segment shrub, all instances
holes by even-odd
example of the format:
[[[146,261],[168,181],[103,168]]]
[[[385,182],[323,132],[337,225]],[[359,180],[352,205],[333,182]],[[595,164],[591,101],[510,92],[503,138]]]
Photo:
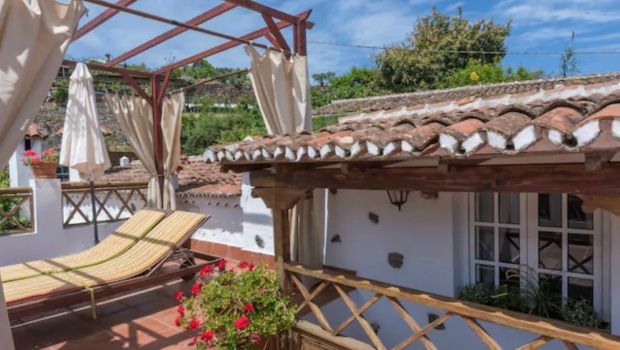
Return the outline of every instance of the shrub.
[[[295,323],[295,309],[288,298],[281,292],[276,274],[263,266],[256,267],[243,261],[236,271],[224,272],[207,284],[200,280],[192,287],[192,295],[188,297],[180,296],[179,316],[176,323],[183,328],[198,332],[194,342],[197,349],[230,350],[248,350],[265,348],[267,341],[283,331],[290,330]],[[200,272],[201,276],[212,275],[213,271],[210,265]]]

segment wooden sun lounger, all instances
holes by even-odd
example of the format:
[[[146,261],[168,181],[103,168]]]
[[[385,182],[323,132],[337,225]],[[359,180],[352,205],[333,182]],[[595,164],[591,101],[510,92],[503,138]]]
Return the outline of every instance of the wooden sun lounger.
[[[181,247],[207,219],[206,215],[177,211],[168,216],[124,253],[106,262],[88,267],[49,275],[44,275],[2,284],[11,319],[15,320],[24,316],[91,299],[91,291],[96,298],[156,283],[160,283],[171,278],[183,277],[188,275],[192,276],[204,266],[212,261],[198,265],[189,262],[193,257],[189,251]],[[155,274],[165,262],[173,260],[180,261],[181,269],[161,274]]]
[[[159,210],[145,209],[139,211],[115,230],[114,232],[96,246],[79,253],[47,260],[41,260],[12,265],[0,268],[0,275],[4,283],[35,277],[42,275],[58,273],[87,267],[102,263],[112,259],[127,251],[131,247],[140,239],[154,228],[165,216],[164,212]]]

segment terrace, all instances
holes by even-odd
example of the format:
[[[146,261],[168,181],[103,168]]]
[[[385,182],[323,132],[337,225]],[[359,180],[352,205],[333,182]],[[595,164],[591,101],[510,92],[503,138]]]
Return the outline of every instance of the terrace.
[[[17,349],[179,349],[189,347],[195,334],[173,326],[178,304],[173,297],[180,290],[187,292],[196,271],[221,259],[267,261],[278,274],[279,288],[297,304],[294,330],[280,336],[285,348],[306,350],[425,349],[618,349],[620,345],[620,256],[615,253],[620,247],[620,181],[617,176],[620,145],[620,79],[617,74],[467,88],[335,103],[325,110],[350,113],[338,124],[313,132],[300,128],[287,132],[284,122],[267,125],[276,135],[208,149],[202,157],[179,176],[174,197],[184,212],[165,213],[143,210],[155,192],[165,198],[166,161],[161,120],[171,70],[242,44],[283,52],[281,56],[306,55],[305,38],[310,10],[293,16],[249,0],[230,0],[184,23],[129,8],[136,0],[122,0],[115,4],[98,0],[83,1],[110,8],[76,31],[75,41],[120,12],[170,24],[177,27],[103,64],[89,64],[90,68],[118,74],[153,108],[152,150],[155,174],[146,162],[115,168],[94,189],[98,210],[91,214],[86,184],[62,184],[57,180],[33,180],[29,186],[1,191],[0,196],[9,206],[0,213],[4,234],[2,265],[77,253],[90,247],[91,224],[97,217],[104,237],[126,223],[150,226],[137,242],[141,256],[125,250],[107,259],[69,269],[56,261],[33,263],[36,275],[16,277],[6,273],[4,287],[11,330]],[[212,35],[228,41],[216,47],[152,72],[130,71],[116,65],[187,30]],[[197,26],[236,7],[259,12],[267,27],[237,38]],[[495,299],[507,296],[521,301],[523,291],[537,293],[549,277],[559,312],[545,315],[532,307],[537,300],[499,306]],[[506,292],[475,300],[458,299],[471,284]],[[137,265],[141,266],[103,284],[98,274]],[[565,307],[574,301],[584,302],[586,317],[568,317]],[[288,44],[280,29],[292,26],[293,45]],[[150,80],[150,95],[134,78]],[[269,45],[252,42],[264,36]],[[518,280],[508,281],[509,270]],[[145,214],[138,224],[130,220]],[[208,222],[201,212],[213,216]],[[0,323],[0,332],[10,326]]]

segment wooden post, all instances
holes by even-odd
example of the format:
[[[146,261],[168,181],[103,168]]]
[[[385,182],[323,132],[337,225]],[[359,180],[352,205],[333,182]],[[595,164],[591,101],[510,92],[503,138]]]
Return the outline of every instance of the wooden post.
[[[158,180],[161,199],[163,202],[164,176],[164,171],[163,164],[164,160],[163,151],[163,132],[161,127],[162,115],[163,99],[160,98],[161,94],[161,89],[166,87],[160,86],[160,80],[158,76],[154,76],[151,81],[152,89],[151,93],[153,118],[153,137],[154,157]]]
[[[291,229],[289,212],[299,200],[307,197],[310,192],[304,189],[288,189],[270,188],[266,189],[258,188],[253,190],[252,195],[255,197],[260,197],[272,212],[274,232],[274,243],[275,265],[276,272],[280,280],[280,285],[283,292],[290,295],[292,291],[292,284],[285,271],[284,265],[291,261],[290,244]]]

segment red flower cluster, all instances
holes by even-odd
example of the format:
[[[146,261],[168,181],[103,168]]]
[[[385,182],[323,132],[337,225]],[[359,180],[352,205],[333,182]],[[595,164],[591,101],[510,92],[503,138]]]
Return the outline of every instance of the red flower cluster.
[[[177,168],[177,172],[181,172],[184,168],[180,165],[178,165]]]
[[[181,301],[180,300],[183,296],[183,292],[181,291],[177,291],[179,292],[175,293],[175,298],[177,301]]]
[[[202,333],[201,338],[203,341],[207,341],[211,340],[214,336],[214,332],[212,331],[206,331]]]
[[[39,154],[36,151],[32,150],[28,150],[23,153],[23,156],[27,157],[28,156],[36,156]]]
[[[177,310],[178,313],[182,315],[184,312],[184,307],[182,303],[181,306],[180,304]]]
[[[199,274],[201,277],[206,275],[208,274],[210,275],[214,273],[213,267],[211,265],[207,265],[202,269],[200,270]]]
[[[234,324],[237,329],[240,330],[241,330],[249,326],[250,322],[249,318],[247,316],[243,315],[237,319]]]
[[[40,157],[32,157],[31,160],[33,162],[39,162],[41,161]]]
[[[227,262],[225,259],[224,259],[220,260],[220,261],[218,265],[218,267],[220,271],[221,272],[225,270]]]
[[[254,312],[254,307],[252,303],[249,303],[244,306],[244,310],[248,313],[250,313]]]
[[[193,295],[196,295],[200,293],[202,286],[202,285],[200,281],[199,281],[192,287],[192,291],[191,291]]]
[[[53,148],[49,148],[47,151],[43,151],[42,154],[42,156],[51,157],[53,156],[54,149]]]
[[[261,339],[260,335],[255,333],[256,334],[252,334],[251,339],[251,344],[255,345],[260,344],[261,340]]]
[[[238,266],[243,269],[247,267],[248,266],[248,262],[244,261],[241,261]]]
[[[192,331],[198,328],[200,325],[199,321],[194,318],[193,317],[189,324],[189,329]]]
[[[180,316],[177,316],[176,320],[175,318],[175,324],[176,326],[180,326],[181,324],[181,320]]]

